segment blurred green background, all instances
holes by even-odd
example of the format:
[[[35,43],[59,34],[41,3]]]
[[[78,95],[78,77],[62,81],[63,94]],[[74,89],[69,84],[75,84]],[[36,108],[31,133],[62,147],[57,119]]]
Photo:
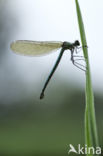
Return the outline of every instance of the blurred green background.
[[[84,145],[84,123],[85,101],[85,76],[83,72],[67,64],[70,62],[67,55],[65,55],[63,60],[58,70],[57,70],[48,87],[45,94],[45,98],[43,100],[39,100],[39,95],[46,79],[55,61],[58,54],[54,56],[53,55],[43,58],[27,58],[22,56],[18,56],[10,52],[10,43],[15,39],[19,39],[50,40],[50,37],[56,39],[61,39],[63,34],[66,30],[65,29],[61,36],[57,37],[59,32],[58,26],[52,31],[57,32],[57,36],[49,36],[48,31],[44,34],[39,34],[44,30],[44,26],[35,32],[35,28],[36,29],[41,26],[38,22],[33,25],[37,24],[33,31],[31,27],[27,27],[25,23],[31,26],[33,23],[30,23],[29,19],[30,15],[26,16],[28,14],[33,15],[33,19],[31,21],[35,20],[35,18],[39,20],[45,18],[42,14],[42,9],[40,14],[38,14],[38,19],[36,10],[41,9],[42,1],[34,1],[30,0],[27,5],[25,1],[1,0],[0,3],[0,156],[21,156],[25,155],[30,156],[34,155],[39,156],[43,155],[64,156],[68,155],[69,145],[70,144],[74,145],[76,148],[78,144]],[[102,111],[103,107],[103,101],[102,90],[94,89],[96,114],[97,120],[98,131],[101,147],[103,144],[103,115]],[[66,63],[65,69],[63,69],[63,62]],[[33,4],[37,9],[31,8]],[[76,31],[79,30],[77,26]],[[22,19],[25,17],[24,22]],[[50,26],[48,29],[51,30]],[[68,2],[65,0],[66,4]],[[63,31],[63,26],[61,28]],[[53,15],[50,17],[54,17]]]

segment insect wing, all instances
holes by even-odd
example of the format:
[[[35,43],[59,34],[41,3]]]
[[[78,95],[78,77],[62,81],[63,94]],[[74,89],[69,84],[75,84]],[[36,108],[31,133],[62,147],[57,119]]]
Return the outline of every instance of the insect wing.
[[[11,43],[11,47],[10,45],[12,51],[14,51],[14,52],[22,55],[35,56],[44,55],[52,52],[53,51],[54,51],[62,47],[63,42],[47,41],[42,42],[36,41],[21,40],[17,40],[17,41]]]

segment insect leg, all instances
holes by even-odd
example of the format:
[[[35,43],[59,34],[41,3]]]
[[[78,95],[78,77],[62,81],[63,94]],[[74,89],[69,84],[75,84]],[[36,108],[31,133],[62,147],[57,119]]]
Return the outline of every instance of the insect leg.
[[[87,71],[86,70],[82,68],[78,65],[77,66],[76,62],[75,62],[72,64],[83,71]]]
[[[85,68],[85,66],[75,61],[74,62],[74,63]]]
[[[80,57],[84,58],[84,56],[81,56],[73,55],[73,57]]]
[[[81,57],[83,57],[83,56],[75,56],[75,55],[73,55],[73,53],[74,51],[71,51],[71,60],[74,66],[75,65],[76,67],[84,71],[87,71],[84,69],[83,68],[87,68],[85,66],[77,62],[76,62],[77,60],[83,60],[85,61],[84,59],[81,59]],[[75,57],[80,57],[80,59],[76,59],[74,60]],[[82,67],[84,67],[82,68]]]

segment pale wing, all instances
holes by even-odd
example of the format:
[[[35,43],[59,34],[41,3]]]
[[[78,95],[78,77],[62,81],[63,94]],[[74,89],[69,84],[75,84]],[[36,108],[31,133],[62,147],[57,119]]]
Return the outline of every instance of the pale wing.
[[[46,41],[42,42],[36,41],[22,40],[17,40],[19,41],[12,42],[10,47],[12,48],[10,49],[16,53],[23,55],[34,56],[44,55],[56,50],[62,47],[63,42]]]

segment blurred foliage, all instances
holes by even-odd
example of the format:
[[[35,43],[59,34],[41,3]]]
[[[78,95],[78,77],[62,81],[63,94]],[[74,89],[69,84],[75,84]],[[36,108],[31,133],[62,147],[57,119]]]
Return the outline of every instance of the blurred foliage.
[[[69,98],[67,94],[65,95],[68,91],[68,90],[65,91],[63,96],[63,102],[60,106],[56,106],[58,105],[58,101],[53,100],[49,102],[54,102],[53,105],[47,102],[47,100],[41,101],[34,101],[34,98],[32,98],[24,100],[14,103],[10,105],[0,105],[0,151],[1,155],[43,155],[67,155],[68,147],[71,142],[75,147],[76,147],[79,143],[83,145],[84,143],[84,121],[83,123],[84,115],[84,93],[80,90],[74,89],[73,91],[73,89],[69,91]],[[101,126],[102,120],[102,103],[103,99],[99,97],[96,97],[96,109],[99,131],[99,135],[102,140],[102,128],[101,130],[102,124]],[[63,87],[59,87],[59,88],[55,86],[55,91],[61,89],[62,91]],[[54,90],[52,94],[51,92],[51,96],[53,96],[54,92]],[[101,139],[101,143],[102,145],[102,141]]]

